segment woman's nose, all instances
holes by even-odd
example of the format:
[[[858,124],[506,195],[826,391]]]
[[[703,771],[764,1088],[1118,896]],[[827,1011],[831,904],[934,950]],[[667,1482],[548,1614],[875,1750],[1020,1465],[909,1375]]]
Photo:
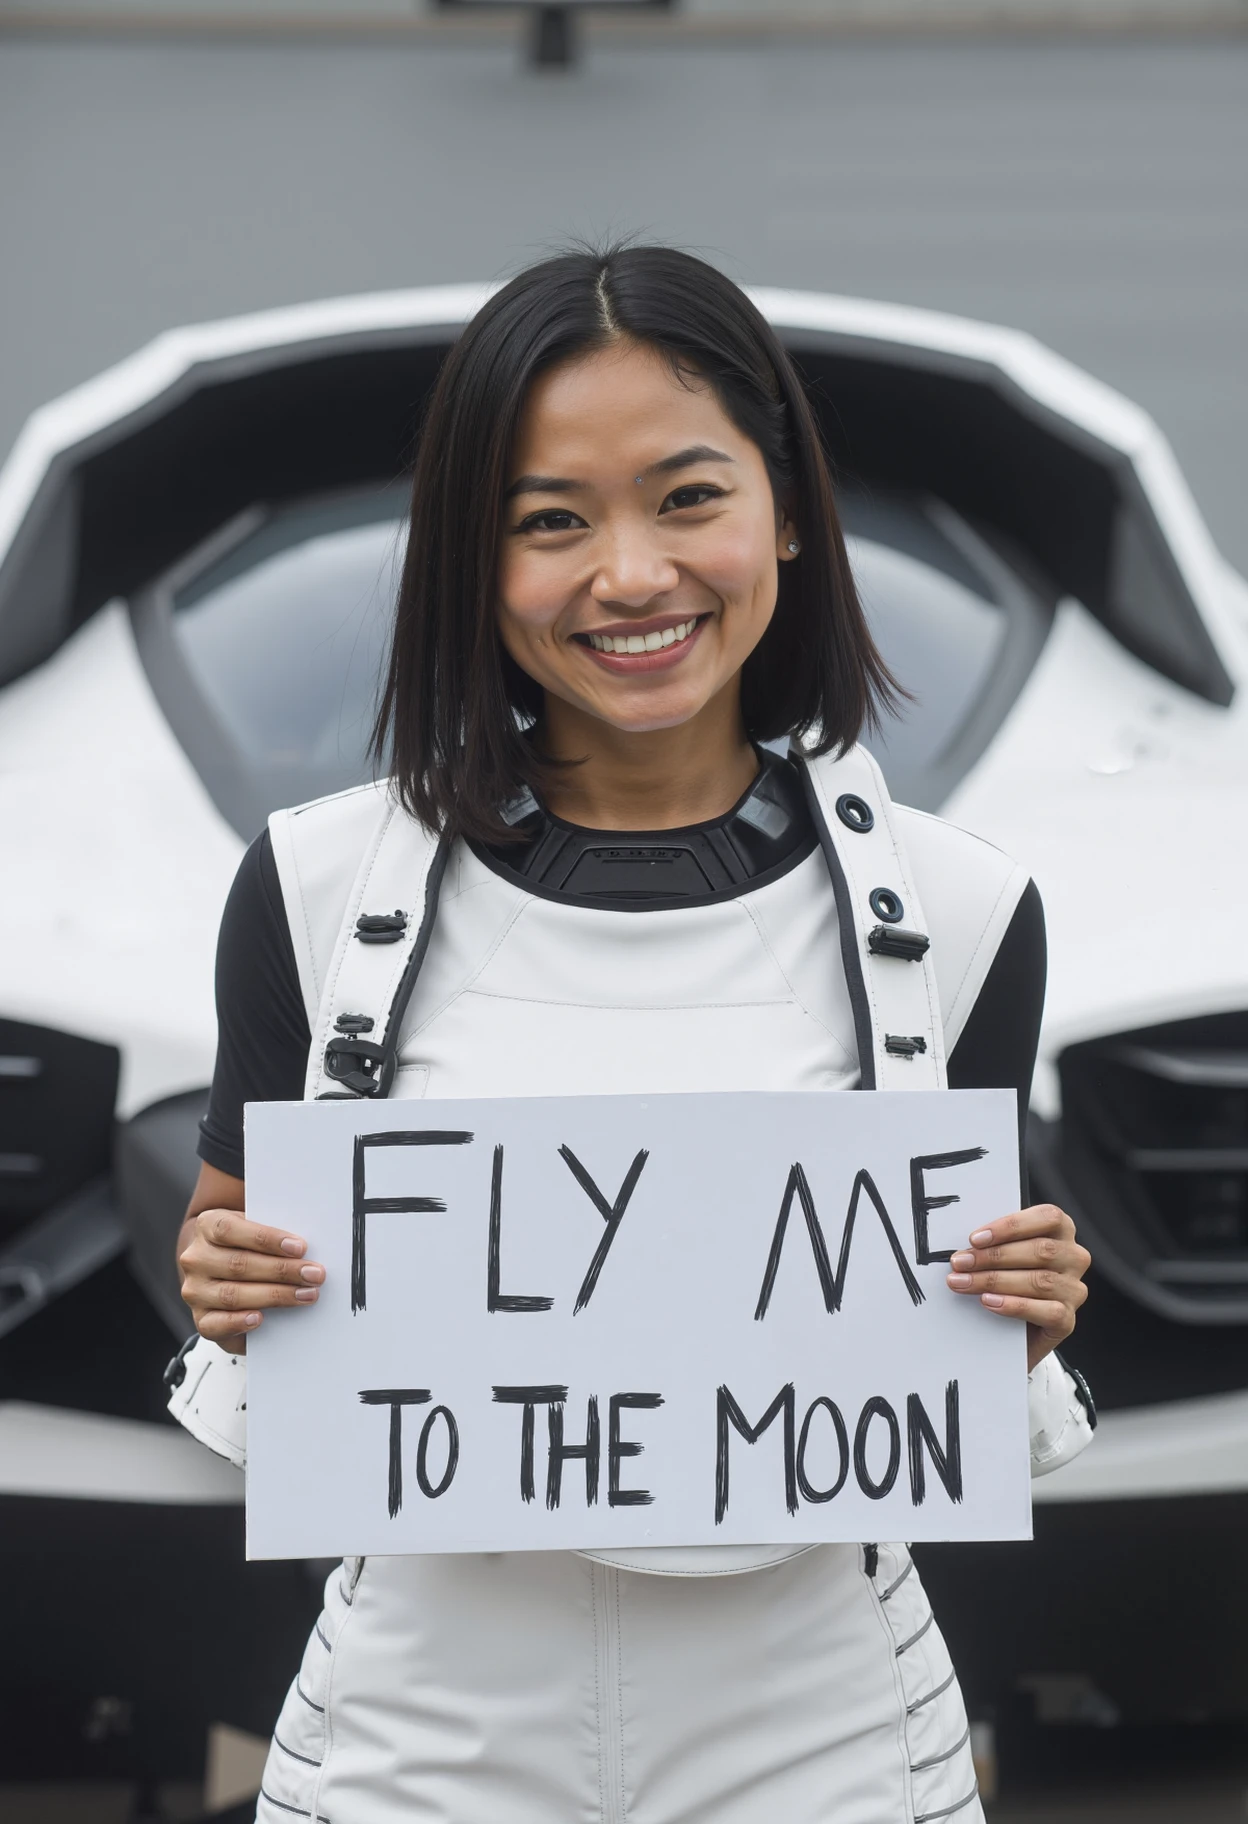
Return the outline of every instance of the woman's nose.
[[[591,587],[591,594],[596,601],[605,604],[615,602],[632,607],[643,607],[655,597],[672,591],[680,581],[678,568],[650,533],[640,531],[616,533],[602,549]]]

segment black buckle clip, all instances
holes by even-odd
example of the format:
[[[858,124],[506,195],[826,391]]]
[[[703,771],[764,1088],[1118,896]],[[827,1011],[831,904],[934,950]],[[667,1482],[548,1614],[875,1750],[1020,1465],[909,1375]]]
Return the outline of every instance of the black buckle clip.
[[[187,1371],[185,1358],[200,1338],[197,1331],[191,1334],[182,1345],[177,1353],[169,1362],[163,1372],[163,1385],[172,1392],[184,1382]]]
[[[909,961],[920,961],[930,947],[930,938],[925,934],[880,924],[872,928],[868,935],[867,942],[869,951],[875,955],[894,957]]]
[[[921,1036],[910,1036],[885,1034],[884,1050],[888,1055],[911,1059],[917,1054],[926,1053],[926,1040]]]
[[[355,937],[364,944],[387,944],[400,941],[406,931],[407,917],[400,909],[391,914],[385,915],[364,915],[357,918]]]
[[[325,1070],[328,1077],[356,1095],[363,1097],[386,1096],[394,1073],[394,1060],[389,1058],[384,1048],[361,1038],[344,1036],[330,1039],[325,1052]]]

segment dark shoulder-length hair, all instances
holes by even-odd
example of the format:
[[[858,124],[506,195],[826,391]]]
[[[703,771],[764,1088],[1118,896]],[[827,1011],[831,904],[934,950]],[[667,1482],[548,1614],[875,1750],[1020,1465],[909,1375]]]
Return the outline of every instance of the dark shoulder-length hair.
[[[627,245],[564,253],[521,272],[484,305],[448,354],[428,405],[417,452],[409,536],[376,732],[377,757],[390,766],[401,801],[427,826],[490,841],[507,834],[499,810],[525,786],[540,789],[545,760],[530,730],[541,714],[543,691],[506,654],[496,623],[497,570],[508,467],[526,397],[535,377],[557,364],[625,337],[661,352],[679,376],[711,386],[727,416],[760,449],[776,496],[800,532],[801,555],[782,566],[773,620],[742,670],[742,705],[747,734],[758,742],[796,732],[818,753],[849,745],[896,689],[869,633],[850,570],[822,442],[803,384],[771,327],[742,291],[715,268],[689,254],[661,246]]]

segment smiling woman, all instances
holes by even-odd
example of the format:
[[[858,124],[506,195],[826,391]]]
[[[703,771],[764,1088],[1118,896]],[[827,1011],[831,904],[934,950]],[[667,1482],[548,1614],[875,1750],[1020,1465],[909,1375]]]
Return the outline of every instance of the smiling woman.
[[[179,1261],[199,1332],[240,1355],[249,1332],[283,1306],[316,1305],[327,1279],[301,1237],[247,1220],[241,1112],[248,1101],[297,1097],[566,1095],[724,1090],[767,1092],[1013,1087],[1025,1108],[1044,992],[1043,919],[1025,870],[966,833],[895,805],[858,735],[894,691],[854,590],[825,460],[800,380],[763,318],[723,276],[687,255],[645,247],[560,257],[519,276],[481,311],[445,362],[423,431],[378,740],[394,776],[276,816],[245,858],[221,928],[218,1064]],[[904,1545],[805,1545],[797,1537],[751,1547],[375,1558],[337,1570],[269,1754],[258,1818],[380,1824],[407,1817],[514,1824],[649,1817],[657,1824],[910,1824],[981,1817],[958,1682]],[[1088,1258],[1059,1209],[1005,1211],[950,1258],[947,1296],[972,1301],[968,1319],[1026,1323],[1033,1469],[1052,1469],[1088,1441],[1090,1418],[1053,1349],[1073,1328]]]
[[[414,481],[412,528],[380,725],[406,805],[425,822],[490,841],[499,837],[499,810],[523,783],[603,827],[658,827],[716,816],[737,798],[754,770],[751,743],[806,733],[816,753],[852,739],[894,691],[858,603],[817,427],[800,380],[769,324],[720,273],[671,249],[636,248],[613,255],[609,287],[593,283],[594,255],[555,260],[514,280],[480,312],[447,359],[429,408]],[[639,775],[635,733],[653,734]],[[610,804],[599,795],[604,772],[615,780]],[[723,741],[736,748],[725,773]]]

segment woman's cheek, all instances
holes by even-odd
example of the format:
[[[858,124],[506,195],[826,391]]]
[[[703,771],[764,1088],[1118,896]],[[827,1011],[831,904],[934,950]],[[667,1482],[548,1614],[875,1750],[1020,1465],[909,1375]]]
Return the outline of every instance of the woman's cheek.
[[[503,566],[500,576],[501,617],[505,624],[509,622],[520,636],[531,639],[548,637],[564,604],[565,594],[552,574],[549,563],[543,565],[529,564],[522,559]]]
[[[732,532],[726,528],[696,556],[696,570],[702,582],[728,606],[752,607],[770,595],[774,601],[778,564],[774,548],[774,533],[769,525],[758,527],[749,525]]]

